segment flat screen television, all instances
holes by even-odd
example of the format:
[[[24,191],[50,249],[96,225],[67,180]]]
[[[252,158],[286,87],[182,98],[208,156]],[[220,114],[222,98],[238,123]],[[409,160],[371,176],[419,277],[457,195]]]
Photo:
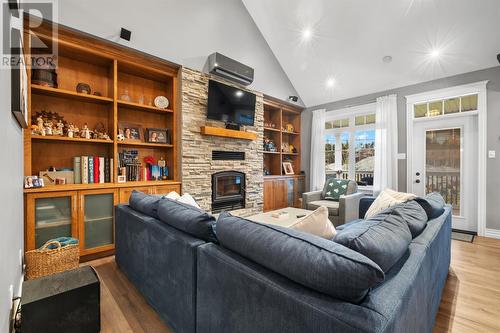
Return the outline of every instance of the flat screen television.
[[[256,95],[224,84],[213,80],[209,80],[208,99],[208,107],[207,118],[222,121],[228,124],[232,124],[252,126],[254,123]]]

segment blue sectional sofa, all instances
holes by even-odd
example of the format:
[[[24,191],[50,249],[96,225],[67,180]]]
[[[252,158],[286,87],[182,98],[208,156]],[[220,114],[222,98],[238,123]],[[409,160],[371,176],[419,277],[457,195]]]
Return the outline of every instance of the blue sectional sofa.
[[[358,220],[341,227],[333,240],[327,240],[294,230],[257,223],[222,213],[217,222],[198,210],[175,202],[135,193],[131,198],[130,206],[116,206],[116,260],[119,266],[163,319],[176,332],[432,332],[450,262],[451,234],[451,208],[438,200],[422,206],[408,204],[388,211],[368,221]],[[379,234],[399,221],[405,226],[391,236],[377,238]],[[389,256],[380,256],[380,248],[372,249],[379,245]],[[360,211],[370,205],[367,199],[360,206]],[[211,222],[216,236],[207,227]]]

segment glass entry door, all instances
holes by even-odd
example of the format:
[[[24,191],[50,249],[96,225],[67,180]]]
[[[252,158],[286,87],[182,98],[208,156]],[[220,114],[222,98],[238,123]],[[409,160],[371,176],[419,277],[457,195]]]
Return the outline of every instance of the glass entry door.
[[[472,116],[468,117],[463,116],[446,119],[418,121],[414,122],[414,141],[407,144],[413,144],[411,184],[411,192],[421,196],[434,192],[440,192],[447,204],[451,205],[453,210],[453,228],[470,231],[477,231],[476,219],[477,205],[477,186],[475,181],[477,154],[476,144],[477,136],[477,130],[476,117]]]

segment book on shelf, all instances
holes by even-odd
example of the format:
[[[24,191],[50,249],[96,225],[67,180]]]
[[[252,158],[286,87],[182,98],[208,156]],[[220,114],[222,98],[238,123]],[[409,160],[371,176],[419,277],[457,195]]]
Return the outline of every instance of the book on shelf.
[[[94,182],[94,160],[93,156],[88,156],[88,182],[89,184],[93,184]]]
[[[80,184],[107,183],[112,182],[111,168],[112,168],[113,159],[99,156],[77,156],[73,158],[74,184]]]
[[[87,184],[89,183],[88,178],[88,156],[81,156],[81,180],[82,184]]]
[[[74,179],[74,183],[77,184],[81,183],[81,157],[79,156],[77,156],[73,158],[73,163]]]

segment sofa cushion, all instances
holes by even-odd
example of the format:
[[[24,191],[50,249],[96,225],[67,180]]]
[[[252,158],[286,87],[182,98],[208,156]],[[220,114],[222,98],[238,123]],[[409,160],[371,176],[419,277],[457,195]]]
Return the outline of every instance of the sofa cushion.
[[[371,205],[365,215],[365,218],[369,218],[374,216],[386,209],[390,207],[398,204],[404,202],[414,199],[416,196],[410,193],[398,192],[388,188],[386,188],[379,194],[375,200]]]
[[[212,229],[212,225],[215,221],[215,218],[210,214],[202,210],[188,204],[165,198],[160,201],[158,205],[158,216],[161,221],[177,229],[185,232],[202,240],[216,242],[216,238]]]
[[[335,227],[329,219],[328,210],[326,207],[322,206],[317,209],[305,217],[298,220],[292,225],[289,228],[309,233],[326,239],[331,240],[335,236],[336,232]]]
[[[158,218],[158,204],[161,199],[161,196],[149,195],[144,193],[136,190],[133,190],[129,199],[129,206],[133,209],[146,215],[156,218]]]
[[[309,234],[287,228],[254,222],[222,212],[218,219],[216,227],[217,237],[222,246],[302,285],[330,296],[351,302],[360,302],[371,288],[384,280],[384,273],[378,265],[363,255],[334,242]]]
[[[339,201],[340,196],[347,194],[348,185],[350,181],[343,179],[339,179],[331,177],[326,180],[322,193],[322,199],[337,201]]]
[[[412,240],[412,236],[408,226],[401,215],[394,213],[394,210],[387,210],[367,220],[363,220],[349,225],[338,231],[333,240],[338,243],[364,255],[372,260],[385,272],[386,272],[403,256]]]
[[[420,204],[414,200],[410,200],[412,201],[404,202],[392,207],[392,213],[401,216],[407,224],[413,238],[417,237],[424,229],[426,227],[428,219],[426,212]]]
[[[443,198],[440,194],[436,192],[433,192],[428,194],[422,199],[424,199],[429,203],[432,208],[431,215],[429,219],[433,219],[438,217],[443,214],[444,210],[445,202]]]
[[[339,214],[339,202],[330,200],[319,200],[317,201],[313,201],[308,203],[307,205],[307,209],[311,210],[315,210],[322,206],[326,207],[328,210],[329,216],[338,216]]]

